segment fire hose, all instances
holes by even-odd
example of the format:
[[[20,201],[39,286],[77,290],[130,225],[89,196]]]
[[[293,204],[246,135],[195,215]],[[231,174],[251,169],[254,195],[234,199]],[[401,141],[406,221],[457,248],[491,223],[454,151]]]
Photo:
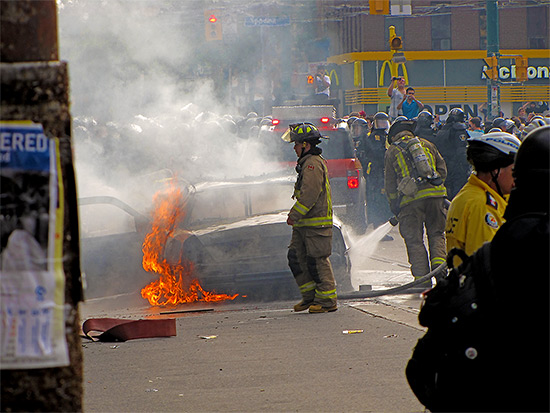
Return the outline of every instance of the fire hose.
[[[438,280],[446,273],[447,267],[447,263],[443,263],[437,267],[437,268],[425,275],[413,281],[403,285],[387,289],[374,291],[357,292],[347,293],[338,294],[338,298],[342,299],[363,298],[369,298],[382,296],[387,295],[398,294],[410,289],[410,288],[421,284],[434,277]]]

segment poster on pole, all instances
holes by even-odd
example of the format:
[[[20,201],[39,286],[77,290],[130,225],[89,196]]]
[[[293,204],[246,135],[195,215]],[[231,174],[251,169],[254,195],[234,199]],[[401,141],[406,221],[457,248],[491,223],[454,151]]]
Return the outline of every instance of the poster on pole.
[[[57,139],[49,139],[44,133],[42,125],[28,121],[1,121],[0,126],[0,180],[1,188],[0,211],[0,300],[1,312],[0,335],[0,364],[2,369],[23,369],[59,367],[69,365],[68,350],[65,331],[64,310],[65,279],[62,262],[63,254],[63,184],[61,178],[61,168]]]

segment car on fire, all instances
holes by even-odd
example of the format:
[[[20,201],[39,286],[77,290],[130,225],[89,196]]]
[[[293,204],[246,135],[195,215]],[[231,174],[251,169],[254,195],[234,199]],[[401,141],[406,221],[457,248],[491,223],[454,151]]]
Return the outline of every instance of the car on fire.
[[[162,255],[169,265],[176,266],[191,262],[194,269],[192,275],[205,290],[229,294],[246,295],[253,299],[270,299],[299,298],[299,293],[287,263],[287,251],[291,236],[291,228],[286,222],[288,211],[293,203],[291,198],[295,176],[279,176],[269,178],[227,182],[205,182],[194,185],[185,185],[185,217],[172,232],[163,248]],[[110,294],[136,291],[154,279],[156,275],[145,271],[141,266],[143,255],[141,244],[151,226],[149,215],[140,212],[116,198],[108,196],[84,198],[80,200],[80,210],[107,205],[120,211],[129,230],[107,233],[82,231],[81,240],[82,267],[86,274],[88,288],[87,297],[96,297],[108,290]],[[333,225],[333,247],[331,259],[339,292],[351,290],[351,264],[348,254],[349,239],[337,217]],[[89,228],[88,219],[84,214],[82,228]],[[95,215],[95,219],[106,219],[103,213]]]
[[[270,157],[278,161],[281,165],[294,166],[296,161],[296,156],[291,145],[279,139],[286,131],[290,123],[309,122],[317,126],[321,134],[327,138],[319,146],[323,151],[322,155],[327,161],[327,165],[331,187],[334,213],[357,234],[364,233],[367,227],[366,204],[366,182],[363,175],[362,166],[356,155],[355,145],[349,133],[348,123],[335,117],[335,108],[330,105],[317,105],[315,106],[275,106],[272,110],[271,124],[264,124],[260,129],[259,137],[266,146]]]

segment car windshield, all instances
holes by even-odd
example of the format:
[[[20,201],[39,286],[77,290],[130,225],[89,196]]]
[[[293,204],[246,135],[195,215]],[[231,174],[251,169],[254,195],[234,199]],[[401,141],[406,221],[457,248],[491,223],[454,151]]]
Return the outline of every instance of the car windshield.
[[[242,184],[220,183],[212,183],[197,185],[197,191],[191,197],[188,203],[188,215],[185,220],[184,225],[186,229],[193,230],[213,225],[235,222],[252,216],[289,210],[293,204],[291,197],[293,192],[293,181],[286,179],[278,182]]]

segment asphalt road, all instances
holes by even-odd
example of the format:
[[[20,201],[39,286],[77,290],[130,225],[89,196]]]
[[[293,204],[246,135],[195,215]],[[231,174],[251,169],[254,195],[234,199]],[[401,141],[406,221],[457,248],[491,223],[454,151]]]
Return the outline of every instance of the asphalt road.
[[[340,300],[338,312],[322,314],[295,313],[292,309],[294,302],[272,302],[254,303],[245,298],[218,304],[196,304],[170,308],[152,308],[137,294],[91,300],[81,305],[81,319],[104,317],[136,319],[176,318],[177,337],[130,340],[120,343],[105,343],[83,339],[84,365],[84,412],[218,412],[222,411],[257,412],[421,412],[425,410],[409,389],[404,372],[416,341],[424,332],[416,321],[420,300],[417,293],[368,299]],[[402,240],[393,228],[394,241],[380,243],[364,262],[354,269],[354,283],[376,289],[389,287],[412,280],[406,269]],[[210,310],[208,311],[160,315],[163,311]],[[344,334],[343,330],[364,330],[360,333]]]

